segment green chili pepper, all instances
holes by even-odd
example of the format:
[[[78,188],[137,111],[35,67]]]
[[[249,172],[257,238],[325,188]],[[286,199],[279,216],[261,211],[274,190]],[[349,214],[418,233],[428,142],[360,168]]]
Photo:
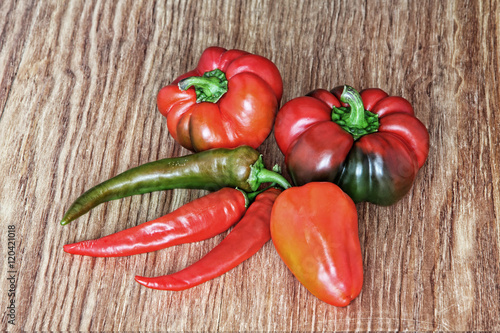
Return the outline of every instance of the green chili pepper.
[[[188,189],[204,189],[213,191],[226,187],[233,187],[249,192],[256,191],[261,184],[270,182],[278,184],[285,189],[291,187],[285,178],[276,172],[265,169],[262,160],[262,155],[254,149],[248,146],[242,146],[234,149],[217,148],[181,157],[164,159],[144,164],[126,171],[114,177],[99,184],[87,191],[74,201],[64,216],[60,223],[64,225],[83,215],[101,203],[130,196],[152,192],[179,188]]]

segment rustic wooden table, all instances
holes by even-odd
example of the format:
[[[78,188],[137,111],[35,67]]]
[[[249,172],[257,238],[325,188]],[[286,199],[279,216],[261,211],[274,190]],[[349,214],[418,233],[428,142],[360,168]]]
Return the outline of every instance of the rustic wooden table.
[[[357,330],[500,330],[500,72],[500,3],[496,1],[168,1],[1,1],[0,5],[0,249],[0,330],[240,331]],[[207,193],[195,190],[175,190],[142,195],[107,203],[64,228],[58,223],[68,205],[86,189],[122,171],[145,162],[188,153],[169,137],[165,119],[157,112],[155,101],[158,90],[178,75],[193,68],[204,48],[213,45],[242,49],[268,57],[278,65],[284,80],[283,103],[318,87],[329,88],[346,83],[358,88],[377,87],[409,99],[431,136],[430,154],[410,193],[391,208],[359,203],[359,228],[365,275],[362,293],[348,308],[331,307],[312,296],[293,276],[279,258],[271,242],[249,260],[223,276],[184,292],[164,292],[147,289],[133,281],[136,274],[151,276],[172,273],[196,261],[223,238],[224,234],[206,241],[126,258],[97,259],[66,254],[62,249],[63,244],[103,236],[152,219]],[[259,149],[265,156],[265,165],[284,164],[272,134]]]

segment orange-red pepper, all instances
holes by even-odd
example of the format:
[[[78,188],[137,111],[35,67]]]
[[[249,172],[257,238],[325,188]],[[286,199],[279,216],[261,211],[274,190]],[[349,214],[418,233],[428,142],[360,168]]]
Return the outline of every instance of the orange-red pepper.
[[[345,194],[336,184],[325,182],[321,183],[317,182],[298,187],[293,187],[284,191],[276,200],[271,214],[271,233],[273,242],[279,255],[298,280],[314,295],[325,302],[337,306],[346,306],[359,295],[363,282],[363,267],[361,251],[358,235],[358,222],[356,208],[351,198]]]

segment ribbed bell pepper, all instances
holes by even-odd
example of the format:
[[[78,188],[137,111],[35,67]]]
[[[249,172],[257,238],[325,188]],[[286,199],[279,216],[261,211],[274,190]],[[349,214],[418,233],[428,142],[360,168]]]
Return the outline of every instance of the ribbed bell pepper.
[[[274,63],[264,57],[239,50],[228,50],[218,47],[210,47],[203,52],[195,69],[182,75],[160,90],[157,97],[157,105],[160,113],[166,117],[168,129],[172,137],[188,150],[201,151],[213,148],[233,148],[243,145],[247,145],[257,149],[271,132],[282,95],[283,85],[280,73]]]
[[[373,88],[364,90],[360,94],[350,86],[343,86],[329,91],[322,89],[315,90],[307,96],[296,98],[286,103],[277,114],[274,134],[279,147],[285,156],[285,163],[294,183],[300,185],[315,181],[327,181],[336,183],[356,202],[366,201],[381,205],[390,205],[401,199],[411,188],[417,173],[426,160],[429,149],[429,135],[425,126],[415,116],[411,104],[402,97],[390,96],[380,89]]]

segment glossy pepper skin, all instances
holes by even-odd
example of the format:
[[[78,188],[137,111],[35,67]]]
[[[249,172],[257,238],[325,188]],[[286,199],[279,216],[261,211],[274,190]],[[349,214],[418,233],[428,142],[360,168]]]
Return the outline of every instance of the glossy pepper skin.
[[[415,116],[411,104],[402,97],[390,96],[380,89],[366,89],[359,94],[350,86],[334,88],[331,92],[321,89],[315,90],[307,96],[296,98],[286,103],[278,113],[275,125],[275,136],[279,147],[285,156],[285,163],[293,181],[297,185],[315,181],[327,181],[336,183],[356,202],[366,201],[381,205],[391,205],[398,201],[410,190],[418,170],[423,166],[429,152],[429,136],[426,128]]]
[[[213,191],[226,187],[234,187],[249,192],[256,191],[261,183],[274,182],[285,188],[291,187],[289,183],[279,174],[264,168],[261,154],[251,147],[243,146],[233,149],[219,148],[181,157],[164,159],[144,164],[126,171],[91,188],[75,200],[65,214],[60,223],[64,225],[83,215],[101,203],[129,196],[164,190],[180,188],[187,189],[204,189]]]
[[[246,210],[247,199],[245,194],[238,190],[230,188],[224,188],[193,201],[162,217],[110,235],[94,240],[89,240],[64,246],[64,251],[71,254],[85,255],[96,257],[111,257],[126,256],[155,251],[175,245],[200,241],[213,237],[225,231],[240,220]]]
[[[336,184],[325,182],[313,182],[300,187],[293,187],[283,192],[276,200],[272,210],[271,219],[271,230],[272,240],[279,255],[290,270],[301,283],[315,296],[326,303],[337,306],[346,306],[360,294],[363,282],[363,266],[358,231],[358,224],[356,208],[352,200]]]
[[[194,151],[202,151],[214,148],[231,148],[246,145],[256,148],[270,135],[282,95],[283,87],[281,75],[274,63],[264,57],[239,50],[228,50],[218,47],[209,47],[203,52],[195,69],[179,77],[159,91],[157,98],[157,105],[160,113],[166,117],[168,129],[173,138],[187,149]]]
[[[262,248],[262,246],[270,240],[270,222],[271,212],[274,202],[281,191],[275,188],[271,188],[258,195],[255,200],[249,207],[240,222],[235,226],[224,240],[215,247],[200,260],[182,270],[172,274],[163,276],[150,278],[146,277],[136,276],[136,281],[149,288],[163,290],[170,290],[177,291],[191,288],[214,278],[222,275],[249,258]]]

